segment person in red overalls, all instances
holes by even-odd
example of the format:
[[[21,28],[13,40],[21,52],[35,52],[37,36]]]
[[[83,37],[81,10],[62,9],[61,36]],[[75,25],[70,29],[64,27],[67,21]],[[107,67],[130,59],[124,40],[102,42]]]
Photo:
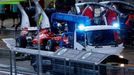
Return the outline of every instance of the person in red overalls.
[[[83,12],[81,13],[83,16],[87,16],[91,19],[95,18],[94,17],[94,9],[90,6],[88,6],[85,4],[83,9],[81,11]]]
[[[117,18],[118,14],[114,11],[109,9],[109,11],[108,9],[106,13],[107,23],[108,25],[112,25],[114,21],[115,23],[117,20]],[[115,8],[117,7],[113,6],[114,9],[117,9]]]
[[[113,23],[118,22],[118,15],[115,11],[108,9],[110,10],[107,10],[106,14],[107,24],[109,25],[113,25]],[[115,31],[114,34],[115,41],[118,43],[121,43],[121,37],[119,36],[120,34],[120,32]],[[111,6],[115,9],[116,9],[116,6],[115,5]]]

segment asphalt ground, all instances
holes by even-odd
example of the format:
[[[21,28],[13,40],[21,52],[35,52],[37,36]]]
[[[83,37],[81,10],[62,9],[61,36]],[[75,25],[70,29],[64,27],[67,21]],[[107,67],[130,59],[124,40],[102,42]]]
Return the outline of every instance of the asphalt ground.
[[[3,26],[7,28],[1,28],[1,20],[0,23],[0,49],[1,47],[0,52],[0,75],[8,75],[11,73],[9,72],[2,71],[3,68],[6,68],[6,70],[9,70],[10,64],[10,52],[7,47],[6,44],[1,40],[4,38],[14,38],[15,37],[14,33],[15,27],[11,27],[13,26],[13,19],[6,19],[5,21],[4,19]],[[26,60],[28,61],[16,61],[16,66],[17,66],[21,67],[17,69],[28,71],[31,72],[34,72],[34,70],[32,66],[30,66],[30,61]],[[17,21],[16,20],[15,24],[19,23]],[[29,73],[28,75],[30,75]]]

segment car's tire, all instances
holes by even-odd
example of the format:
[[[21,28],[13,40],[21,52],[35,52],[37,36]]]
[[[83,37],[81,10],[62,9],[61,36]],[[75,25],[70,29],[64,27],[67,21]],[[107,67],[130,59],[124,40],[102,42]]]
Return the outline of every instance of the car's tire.
[[[22,36],[21,36],[17,38],[16,41],[16,47],[25,48],[26,48],[27,44],[27,42],[26,37]],[[23,58],[24,58],[24,54],[22,53],[16,52],[15,55],[20,58],[16,58],[20,60]]]
[[[47,41],[46,50],[51,51],[55,51],[54,45],[55,47],[55,42],[53,40],[49,40]]]
[[[43,41],[43,45],[41,45],[41,50],[46,50],[47,41],[49,40],[45,39]]]
[[[27,41],[25,36],[21,36],[17,38],[16,41],[16,46],[19,47],[26,48],[27,44]]]
[[[16,47],[20,47],[20,38],[17,38],[16,41]]]

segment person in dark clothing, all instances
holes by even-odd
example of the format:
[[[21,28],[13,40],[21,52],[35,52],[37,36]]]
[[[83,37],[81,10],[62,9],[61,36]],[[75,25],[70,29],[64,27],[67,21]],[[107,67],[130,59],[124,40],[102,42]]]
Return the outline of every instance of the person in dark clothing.
[[[17,5],[11,5],[11,15],[10,15],[13,19],[13,23],[12,27],[16,27],[17,24],[15,23],[18,22],[18,16],[19,18],[18,14],[18,10]]]
[[[5,16],[5,6],[4,5],[0,5],[0,16],[1,24],[1,28],[5,28],[3,25],[3,23],[6,17]]]
[[[22,48],[26,48],[27,43],[26,36],[20,36],[20,47]]]

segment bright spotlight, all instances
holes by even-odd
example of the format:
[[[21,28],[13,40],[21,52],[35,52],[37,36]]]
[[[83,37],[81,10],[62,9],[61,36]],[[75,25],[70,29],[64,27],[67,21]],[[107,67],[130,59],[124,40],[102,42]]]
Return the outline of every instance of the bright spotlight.
[[[57,23],[57,26],[60,27],[62,25],[59,23]]]
[[[124,58],[124,56],[120,55],[119,56],[120,58]]]
[[[120,26],[119,23],[113,23],[113,26],[117,28],[121,27]]]
[[[84,30],[85,28],[84,24],[80,24],[78,27],[79,30]]]
[[[120,67],[124,67],[126,65],[124,64],[120,64]]]

